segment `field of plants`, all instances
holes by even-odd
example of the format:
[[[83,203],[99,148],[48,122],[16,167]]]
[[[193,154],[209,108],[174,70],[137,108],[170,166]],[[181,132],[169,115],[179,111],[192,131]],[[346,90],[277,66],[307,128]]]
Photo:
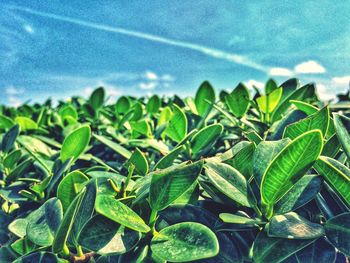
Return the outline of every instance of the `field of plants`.
[[[51,99],[42,104],[25,104],[17,108],[0,106],[0,262],[96,262],[100,263],[165,262],[218,262],[310,263],[350,262],[350,121],[347,95],[338,96],[343,103],[328,105],[318,99],[314,83],[301,86],[297,79],[291,79],[279,85],[273,79],[267,82],[263,93],[251,92],[241,83],[230,92],[221,91],[218,95],[208,81],[202,82],[194,97],[181,98],[177,96],[161,98],[156,95],[149,98],[126,96],[119,97],[116,103],[110,104],[103,88],[97,88],[88,99],[74,97],[54,107]]]

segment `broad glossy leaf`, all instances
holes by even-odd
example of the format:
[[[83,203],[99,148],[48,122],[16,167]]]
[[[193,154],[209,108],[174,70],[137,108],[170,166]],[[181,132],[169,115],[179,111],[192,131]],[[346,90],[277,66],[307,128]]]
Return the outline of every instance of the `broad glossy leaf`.
[[[36,245],[26,238],[17,239],[17,240],[11,244],[11,248],[18,254],[22,256],[31,252],[37,248],[37,245]]]
[[[281,198],[276,204],[274,209],[276,214],[283,214],[297,209],[308,203],[310,201],[320,192],[322,184],[321,177],[316,175],[305,175],[297,182],[293,186],[288,193]]]
[[[107,138],[107,137],[95,134],[93,136],[99,141],[115,151],[116,152],[121,155],[125,158],[128,159],[131,157],[132,153],[128,150],[120,145]]]
[[[61,118],[64,122],[66,120],[71,124],[76,122],[78,118],[78,114],[76,109],[71,105],[69,104],[67,104],[65,105],[59,109],[59,114]]]
[[[20,127],[19,125],[15,125],[6,133],[2,139],[1,149],[4,153],[8,153],[13,147],[16,140],[20,132]]]
[[[254,207],[254,201],[251,197],[251,191],[247,181],[243,175],[238,171],[229,165],[222,163],[206,162],[205,169],[206,174],[210,180],[219,191],[234,201],[244,206],[250,207]]]
[[[264,173],[261,184],[261,196],[263,203],[269,206],[273,206],[283,195],[293,187],[294,183],[298,181],[312,166],[319,156],[322,150],[323,144],[323,138],[321,132],[318,130],[314,130],[303,134],[292,141],[286,146],[280,152],[271,162]]]
[[[90,96],[89,101],[92,107],[96,110],[100,108],[103,105],[105,97],[105,92],[103,87],[98,87],[100,88],[95,89]]]
[[[162,259],[167,261],[176,262],[187,262],[216,256],[219,252],[219,246],[218,241],[214,233],[207,227],[201,224],[192,222],[183,222],[185,223],[180,223],[167,227],[163,229],[152,238],[151,245],[152,252]]]
[[[128,98],[124,96],[122,96],[118,98],[115,108],[117,115],[119,114],[123,114],[127,112],[130,108],[130,102]]]
[[[343,213],[332,218],[325,222],[325,229],[327,238],[336,248],[349,257],[350,255],[350,213]]]
[[[276,81],[274,79],[270,79],[266,82],[265,87],[265,92],[267,95],[270,94],[277,89],[278,89],[278,87]]]
[[[137,173],[144,176],[145,175],[148,173],[148,167],[149,169],[148,163],[143,153],[137,148],[136,148],[128,161],[134,165],[135,165],[135,169]]]
[[[85,190],[81,191],[79,195],[77,195],[66,211],[57,231],[56,231],[52,246],[52,252],[57,253],[61,252],[66,244],[69,235],[71,230],[78,210],[81,204],[82,198],[83,198],[85,194]]]
[[[266,227],[267,229],[267,233],[269,237],[277,237],[291,239],[314,239],[320,237],[324,235],[324,229],[322,225],[311,222],[300,216],[294,212],[290,212],[285,214],[273,216]]]
[[[267,263],[265,262],[274,263],[279,263],[286,259],[293,254],[297,252],[310,244],[315,240],[309,239],[303,240],[299,239],[290,240],[292,239],[267,237],[266,233],[260,232],[256,238],[254,242],[253,249],[253,256],[254,262],[259,263]]]
[[[214,124],[212,125],[206,126],[206,127],[202,129],[196,134],[192,137],[191,144],[192,145],[191,149],[193,154],[195,158],[203,151],[207,149],[210,149],[216,141],[220,136],[223,131],[223,126],[220,124]]]
[[[181,108],[179,108],[175,103],[173,106],[173,114],[169,122],[167,127],[164,132],[170,138],[176,142],[179,142],[186,136],[187,132],[187,119],[185,114],[184,113]]]
[[[264,95],[256,99],[257,102],[260,109],[263,113],[271,113],[275,108],[279,102],[282,96],[282,88],[278,88],[270,93],[271,94]]]
[[[330,184],[333,189],[339,194],[350,208],[350,169],[338,161],[329,157],[321,156],[316,162],[314,166],[317,172],[324,177],[328,184]]]
[[[62,146],[60,155],[62,162],[64,162],[69,159],[73,157],[73,161],[77,160],[82,153],[84,152],[90,141],[91,135],[91,131],[89,126],[83,126],[71,132],[66,138],[65,138]]]
[[[59,263],[63,261],[57,257],[58,256],[54,254],[49,252],[34,252],[36,253],[29,254],[15,260],[13,263],[29,263],[33,262],[38,263]]]
[[[316,107],[308,103],[302,101],[294,100],[290,100],[290,104],[291,103],[296,106],[296,108],[304,112],[308,115],[311,115],[319,111],[320,110]]]
[[[350,136],[349,132],[350,128],[350,120],[348,117],[338,114],[334,114],[334,122],[337,135],[340,142],[342,146],[342,148],[346,154],[348,158],[349,160],[350,158]]]
[[[133,112],[133,116],[131,117],[131,121],[137,121],[141,119],[143,115],[143,109],[141,103],[137,101],[131,108],[131,109]]]
[[[45,143],[39,139],[31,136],[22,135],[18,137],[17,141],[28,150],[32,153],[41,155],[42,156],[50,157],[54,154],[57,153]]]
[[[276,141],[264,141],[259,144],[256,149],[254,153],[253,162],[254,163],[253,168],[253,174],[256,181],[259,186],[260,186],[263,175],[267,168],[269,164],[286,145],[291,141],[288,137],[284,139]]]
[[[201,171],[203,165],[203,161],[198,161],[192,164],[185,164],[175,165],[171,167],[151,173],[152,178],[149,193],[150,201],[150,205],[153,210],[159,211],[165,208],[174,201],[182,195],[186,190],[190,188],[197,179]]]
[[[250,102],[250,98],[248,90],[242,83],[239,83],[237,87],[229,94],[225,97],[225,102],[227,106],[230,110],[234,116],[238,118],[244,116],[247,111],[249,107]]]
[[[208,110],[211,106],[207,101],[207,100],[213,103],[215,102],[215,92],[213,88],[209,82],[208,81],[204,81],[200,86],[196,93],[195,98],[195,104],[198,112],[200,116],[203,116]]]
[[[242,174],[244,175],[247,180],[249,180],[253,173],[254,158],[254,155],[256,147],[254,143],[251,143],[246,147],[239,151],[235,157],[227,162]]]
[[[62,205],[64,211],[67,211],[68,208],[78,194],[83,188],[85,183],[89,180],[87,176],[86,176],[81,172],[77,170],[66,175],[61,181],[57,189],[57,198],[61,201]]]
[[[320,130],[322,133],[323,137],[325,137],[329,126],[330,117],[329,112],[329,107],[327,106],[306,118],[298,122],[288,125],[285,130],[284,133],[283,137],[285,138],[287,137],[293,139],[308,131],[316,129]]]
[[[221,213],[219,216],[222,221],[226,223],[237,224],[246,224],[250,225],[259,224],[264,224],[264,222],[257,218],[243,217],[245,216],[233,214],[227,213]]]
[[[13,119],[11,119],[6,116],[0,114],[0,129],[7,129],[11,128],[14,124],[15,123],[11,120]]]
[[[154,170],[159,169],[164,169],[172,165],[174,161],[184,149],[185,148],[181,145],[175,148],[170,152],[159,160],[157,164],[155,165]]]
[[[159,109],[161,105],[161,102],[158,96],[157,95],[153,95],[149,100],[147,103],[146,108],[147,112],[151,114],[158,113]]]
[[[281,101],[276,107],[272,115],[272,120],[271,118],[272,123],[280,119],[282,116],[288,109],[291,105],[291,100],[296,100],[303,101],[306,99],[311,98],[315,96],[315,88],[314,84],[308,84],[294,91],[287,96],[283,96]]]
[[[81,231],[79,235],[78,243],[83,247],[88,250],[93,251],[101,255],[114,255],[121,254],[125,253],[130,250],[136,245],[142,235],[138,232],[134,231],[124,227],[117,223],[105,217],[100,215],[96,215],[89,221],[86,224]]]
[[[18,162],[22,155],[22,154],[20,149],[13,151],[4,158],[3,163],[4,167],[6,167],[8,169],[12,169],[17,162]]]
[[[35,123],[32,119],[25,117],[16,117],[15,120],[16,123],[19,124],[20,127],[22,131],[33,130],[37,129],[38,127],[37,123]]]
[[[149,232],[150,228],[146,225],[142,218],[130,208],[128,206],[117,200],[113,197],[108,195],[97,195],[95,205],[96,212],[124,226],[137,231],[145,233]]]

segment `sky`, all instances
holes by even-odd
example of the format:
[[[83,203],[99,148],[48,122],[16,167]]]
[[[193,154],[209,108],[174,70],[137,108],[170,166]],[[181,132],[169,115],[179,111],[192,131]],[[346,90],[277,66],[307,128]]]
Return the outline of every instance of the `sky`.
[[[38,1],[2,0],[0,4],[0,90],[0,104],[17,106],[25,102],[42,102],[49,97],[55,100],[64,100],[73,95],[88,96],[95,87],[104,86],[112,101],[123,95],[170,95],[177,94],[183,96],[194,95],[199,85],[205,80],[209,80],[216,89],[231,90],[241,81],[250,88],[254,85],[262,89],[268,78],[273,78],[280,83],[292,77],[298,77],[303,84],[315,82],[320,97],[325,100],[334,99],[336,94],[348,91],[350,79],[350,1],[321,0],[317,1],[294,1],[188,0],[184,1],[166,0],[153,1],[139,0],[117,1],[74,1],[62,0]]]

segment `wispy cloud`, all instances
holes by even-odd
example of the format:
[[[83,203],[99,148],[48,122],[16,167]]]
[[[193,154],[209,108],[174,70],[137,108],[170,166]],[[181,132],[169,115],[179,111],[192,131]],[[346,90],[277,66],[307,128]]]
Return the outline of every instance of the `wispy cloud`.
[[[326,71],[326,69],[319,63],[313,60],[310,60],[299,64],[295,66],[294,70],[296,73],[307,74],[318,74],[325,73]]]
[[[350,75],[347,76],[335,77],[332,78],[332,82],[335,84],[340,85],[349,85],[350,87]]]
[[[277,67],[273,68],[272,67],[269,71],[269,75],[274,76],[291,76],[295,73],[293,71],[287,68]]]
[[[30,14],[48,18],[81,26],[93,29],[121,34],[142,39],[165,44],[167,45],[174,46],[191,50],[196,51],[211,57],[224,60],[261,71],[265,72],[269,71],[267,67],[256,62],[244,56],[205,46],[188,42],[176,40],[155,35],[123,28],[106,25],[87,21],[71,17],[58,15],[50,13],[43,12],[28,8],[16,6],[11,6],[11,9],[22,11]]]
[[[27,24],[24,24],[23,27],[26,32],[30,34],[34,34],[34,29],[31,25]]]

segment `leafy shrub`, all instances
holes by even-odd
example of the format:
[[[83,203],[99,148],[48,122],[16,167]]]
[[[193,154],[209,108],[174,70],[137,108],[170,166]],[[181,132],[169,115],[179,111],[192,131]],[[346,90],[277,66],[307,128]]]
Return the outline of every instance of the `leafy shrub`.
[[[272,79],[267,82],[264,93],[252,95],[241,82],[231,93],[222,91],[217,98],[213,88],[207,80],[199,88],[194,98],[161,98],[155,95],[148,99],[122,95],[114,105],[106,104],[104,88],[97,88],[88,100],[76,97],[53,108],[50,99],[41,105],[23,105],[16,109],[2,106],[0,118],[0,183],[1,210],[0,223],[0,262],[189,262],[341,262],[345,262],[350,254],[350,161],[349,109],[342,104],[325,106],[318,98],[313,83],[300,87],[298,79],[290,79],[279,86]]]

